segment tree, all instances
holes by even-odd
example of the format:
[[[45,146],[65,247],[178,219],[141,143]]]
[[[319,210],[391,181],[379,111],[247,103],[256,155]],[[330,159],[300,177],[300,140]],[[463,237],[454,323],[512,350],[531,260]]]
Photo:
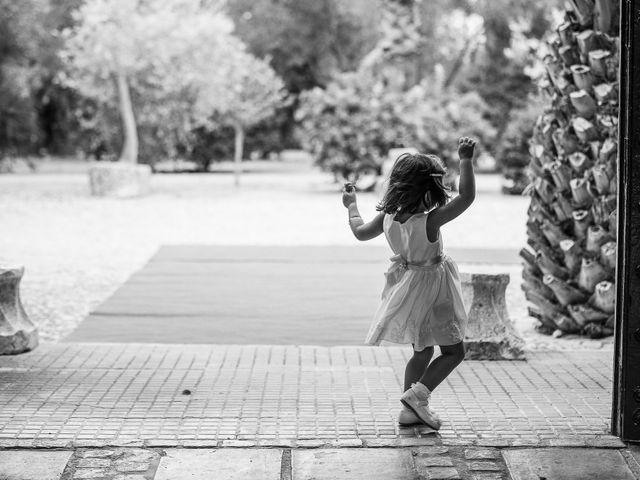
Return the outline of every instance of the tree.
[[[244,51],[235,51],[235,56],[227,59],[224,78],[223,95],[211,90],[202,94],[204,101],[202,107],[215,111],[220,124],[233,126],[235,138],[234,145],[235,185],[239,185],[245,133],[246,129],[273,115],[278,107],[285,105],[286,95],[283,82],[266,62]]]
[[[74,14],[76,25],[65,32],[66,48],[62,55],[70,67],[68,74],[63,78],[63,82],[106,106],[114,104],[116,99],[123,126],[124,142],[120,157],[122,161],[136,163],[138,156],[138,120],[150,127],[172,125],[172,136],[184,136],[196,125],[205,123],[213,112],[208,96],[222,97],[228,84],[225,77],[230,59],[245,52],[241,42],[231,35],[233,24],[216,6],[188,0],[159,0],[152,2],[140,0],[88,0]]]
[[[299,137],[304,145],[312,152],[321,167],[334,173],[337,179],[356,179],[362,171],[377,170],[380,174],[381,166],[392,147],[411,147],[440,155],[450,168],[452,181],[457,167],[454,152],[457,134],[473,135],[487,143],[493,140],[495,129],[484,119],[489,107],[482,98],[471,91],[461,95],[446,79],[457,62],[450,60],[452,50],[465,58],[465,45],[478,35],[473,25],[478,19],[460,12],[454,26],[446,22],[446,30],[425,29],[425,22],[430,19],[425,10],[426,6],[433,10],[429,12],[439,18],[447,17],[443,6],[452,2],[416,2],[408,0],[395,0],[380,4],[380,37],[358,66],[357,73],[338,75],[324,90],[317,88],[302,94],[297,118],[300,124]],[[446,39],[463,39],[448,51],[438,42]],[[437,20],[428,24],[438,25]]]
[[[283,79],[286,89],[291,93],[289,106],[280,110],[276,127],[280,129],[280,141],[286,145],[295,146],[296,142],[293,133],[295,121],[294,116],[298,106],[297,97],[301,92],[320,86],[324,87],[332,80],[333,76],[342,72],[355,70],[362,58],[372,47],[378,36],[378,23],[380,0],[234,0],[227,3],[227,10],[236,25],[236,35],[247,44],[249,51],[259,58],[266,59],[274,70]]]
[[[379,23],[380,36],[375,46],[364,58],[359,68],[370,72],[384,83],[407,89],[428,78],[440,86],[449,87],[468,56],[468,52],[480,39],[482,20],[477,14],[464,11],[460,6],[463,0],[432,0],[428,2],[408,0],[389,0],[382,3],[379,7],[381,17]]]
[[[502,189],[503,193],[514,194],[521,194],[529,183],[529,179],[526,172],[529,161],[530,140],[537,120],[546,105],[543,98],[539,95],[532,95],[527,98],[527,102],[524,106],[511,110],[506,127],[503,132],[501,141],[498,145],[495,154],[500,160],[500,168],[505,179]]]
[[[478,0],[474,5],[470,3],[466,8],[477,13],[482,19],[482,34],[474,49],[469,61],[460,68],[456,78],[451,80],[460,91],[474,91],[481,95],[490,108],[487,112],[487,117],[497,131],[493,144],[487,146],[488,150],[494,153],[501,170],[506,179],[524,178],[525,162],[514,162],[514,157],[501,155],[509,151],[513,151],[513,137],[504,137],[507,133],[513,136],[512,118],[524,120],[522,114],[526,115],[528,100],[535,90],[535,85],[532,70],[541,63],[536,54],[536,50],[550,27],[550,19],[558,1],[554,0],[546,2],[529,2],[521,0]],[[512,192],[519,194],[517,186]],[[527,156],[526,150],[522,153]]]
[[[439,155],[448,166],[455,170],[456,164],[455,153],[459,132],[487,141],[491,140],[494,130],[482,116],[487,107],[478,95],[471,93],[462,95],[434,88],[427,80],[406,90],[386,87],[369,75],[352,73],[339,76],[324,89],[317,88],[303,93],[297,117],[300,127],[298,134],[304,146],[314,155],[316,163],[324,169],[333,173],[337,179],[355,180],[362,171],[374,169],[380,173],[382,162],[387,158],[389,149],[396,147],[411,147]]]
[[[56,35],[59,30],[70,23],[70,12],[78,0],[66,2],[52,2],[48,0],[26,0],[18,2],[7,0],[0,0],[0,85],[0,155],[32,154],[37,152],[43,147],[50,147],[54,143],[51,130],[52,124],[43,116],[43,111],[53,94],[51,90],[52,79],[60,68],[57,52],[61,42]],[[65,127],[71,126],[63,121]]]
[[[525,263],[523,275],[526,298],[534,305],[529,310],[530,315],[540,321],[540,330],[546,333],[576,333],[599,337],[612,334],[615,303],[614,271],[616,263],[617,141],[618,97],[617,93],[618,61],[617,0],[597,0],[593,2],[572,1],[564,22],[557,29],[544,62],[547,72],[541,87],[548,95],[548,108],[536,121],[531,147],[531,160],[529,166],[531,204],[528,211],[527,233],[529,247],[520,251]]]
[[[402,142],[415,138],[415,128],[402,113],[415,106],[408,102],[406,93],[377,87],[372,78],[354,73],[340,75],[324,89],[319,87],[302,93],[300,97],[300,105],[295,117],[299,126],[297,134],[304,148],[313,154],[316,162],[321,168],[334,174],[336,180],[356,180],[361,172],[371,168],[379,170],[390,148],[405,146]]]

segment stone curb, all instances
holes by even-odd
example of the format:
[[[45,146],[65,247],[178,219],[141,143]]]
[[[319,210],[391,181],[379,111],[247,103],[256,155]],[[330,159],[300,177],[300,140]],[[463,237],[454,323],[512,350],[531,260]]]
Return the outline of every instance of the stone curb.
[[[525,449],[431,445],[396,448],[385,448],[379,443],[373,448],[338,448],[334,446],[298,448],[277,448],[271,449],[238,447],[192,449],[186,448],[81,448],[74,450],[47,450],[22,450],[18,453],[6,454],[2,458],[8,461],[8,472],[13,472],[19,464],[30,465],[38,458],[38,479],[42,472],[42,462],[59,472],[55,479],[80,480],[95,478],[112,478],[116,480],[151,480],[155,478],[167,479],[187,468],[200,475],[216,467],[224,474],[234,471],[239,461],[253,474],[270,472],[268,477],[283,480],[314,478],[320,472],[322,478],[330,478],[331,474],[350,472],[355,468],[364,468],[367,474],[379,474],[381,469],[397,478],[428,480],[504,480],[521,471],[519,465],[538,458],[547,466],[550,460],[569,453],[586,458],[594,456],[600,459],[622,459],[635,477],[640,469],[633,446],[618,449],[586,448],[581,452],[563,447]],[[624,465],[618,468],[626,471]]]
[[[300,449],[343,448],[406,448],[428,446],[459,447],[523,448],[586,448],[615,449],[626,448],[626,444],[616,437],[591,437],[576,439],[551,439],[543,441],[516,439],[512,441],[498,440],[473,440],[467,441],[455,440],[442,440],[431,438],[411,438],[389,439],[378,438],[362,439],[358,438],[326,441],[321,439],[280,440],[272,441],[228,440],[213,442],[194,440],[187,440],[180,442],[170,442],[154,440],[142,440],[135,442],[122,442],[74,441],[54,440],[50,441],[0,440],[0,450],[25,449],[67,449],[90,448],[246,448],[285,448]]]

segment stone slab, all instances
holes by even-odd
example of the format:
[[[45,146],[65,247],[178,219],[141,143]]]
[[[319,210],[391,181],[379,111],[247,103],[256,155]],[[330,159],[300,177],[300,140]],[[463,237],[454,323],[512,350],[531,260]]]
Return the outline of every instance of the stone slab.
[[[8,450],[4,451],[0,451],[0,480],[59,480],[64,470],[66,465],[73,453],[72,451],[45,451],[23,450]]]
[[[272,480],[280,480],[282,450],[278,449],[237,449],[166,449],[166,455],[162,458],[154,480],[244,480],[249,479]]]
[[[640,479],[640,444],[629,444],[627,450],[623,452],[623,456],[624,455],[629,467],[636,477]]]
[[[634,476],[628,467],[619,450],[611,449],[550,448],[536,449],[506,450],[502,453],[513,480],[538,480],[542,478],[549,480],[634,480]]]
[[[135,197],[147,194],[150,190],[151,169],[149,165],[145,165],[125,162],[92,162],[89,173],[91,195],[124,198]]]
[[[640,444],[635,444],[637,445],[630,444],[628,448],[630,453],[637,463],[640,465]]]
[[[297,480],[387,480],[391,479],[398,480],[411,479],[415,478],[410,449],[377,448],[372,449],[296,450],[292,451],[292,464],[293,472],[292,479]]]

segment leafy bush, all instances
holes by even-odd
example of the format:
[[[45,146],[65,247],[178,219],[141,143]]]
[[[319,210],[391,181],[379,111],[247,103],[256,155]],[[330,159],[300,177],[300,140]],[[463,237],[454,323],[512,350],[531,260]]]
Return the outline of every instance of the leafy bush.
[[[234,152],[234,139],[235,133],[233,127],[219,123],[216,128],[199,127],[193,131],[193,140],[189,146],[182,149],[179,154],[197,163],[200,170],[207,171],[212,162],[232,159]],[[257,153],[260,158],[268,158],[270,153],[280,153],[283,148],[279,127],[282,125],[278,116],[264,120],[254,126],[247,129],[245,141],[245,149],[249,154]]]
[[[425,82],[406,91],[391,89],[358,74],[350,73],[339,76],[324,89],[316,88],[301,94],[299,108],[296,116],[299,126],[298,133],[301,143],[315,158],[316,163],[323,169],[333,173],[337,179],[356,178],[362,170],[374,168],[379,171],[391,148],[402,147],[414,147],[421,151],[438,154],[450,168],[456,169],[457,158],[454,156],[458,137],[462,135],[474,136],[483,142],[495,135],[495,130],[483,117],[489,108],[480,97],[473,93],[458,95],[454,92],[438,92]]]
[[[159,159],[175,158],[181,153],[190,154],[194,140],[194,131],[199,128],[214,130],[227,126],[233,126],[240,146],[244,130],[273,115],[275,109],[284,103],[284,84],[266,61],[252,56],[242,42],[232,34],[233,22],[214,5],[186,0],[173,0],[169,2],[130,2],[126,0],[86,0],[74,13],[75,25],[62,33],[66,47],[59,53],[67,69],[58,76],[60,82],[94,101],[100,112],[91,116],[97,130],[109,134],[104,143],[108,146],[114,131],[125,138],[120,160],[137,162],[139,152],[142,160],[151,163]],[[120,109],[123,125],[112,129],[103,125],[115,109]],[[237,154],[241,159],[242,151],[239,147]]]
[[[324,90],[318,87],[304,92],[300,95],[296,118],[299,126],[298,133],[302,146],[313,154],[318,165],[339,177],[347,178],[365,167],[379,168],[390,148],[404,146],[403,138],[414,136],[410,134],[411,125],[401,117],[405,106],[398,95],[380,89],[355,74],[343,74],[328,85]]]
[[[529,182],[526,172],[526,168],[529,163],[529,140],[532,136],[535,123],[538,117],[544,110],[543,100],[538,96],[531,95],[528,102],[521,108],[511,111],[506,128],[501,138],[496,155],[502,174],[506,180],[502,190],[507,193],[520,195]]]

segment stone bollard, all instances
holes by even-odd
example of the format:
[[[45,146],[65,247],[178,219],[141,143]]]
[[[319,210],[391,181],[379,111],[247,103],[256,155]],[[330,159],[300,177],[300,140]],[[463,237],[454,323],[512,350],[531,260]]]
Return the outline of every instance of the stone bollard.
[[[6,355],[22,353],[34,349],[38,344],[38,330],[28,317],[21,303],[19,289],[21,280],[24,272],[24,268],[6,268],[0,267],[0,354]]]
[[[150,189],[151,168],[147,165],[135,164],[123,162],[93,162],[89,170],[89,175],[91,194],[95,196],[106,196],[122,198],[133,197],[144,195],[148,193]]]
[[[487,274],[466,273],[462,274],[463,292],[468,310],[468,322],[465,339],[466,353],[466,360],[524,360],[523,341],[518,335],[512,324],[507,311],[505,294],[509,278],[509,274],[499,274],[495,275]]]

